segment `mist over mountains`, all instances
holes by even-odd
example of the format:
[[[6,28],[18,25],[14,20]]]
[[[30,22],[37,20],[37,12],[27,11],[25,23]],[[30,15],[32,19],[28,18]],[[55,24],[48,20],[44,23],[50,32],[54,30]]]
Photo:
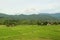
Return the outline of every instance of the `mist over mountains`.
[[[5,18],[17,20],[17,19],[22,20],[22,19],[27,20],[35,20],[48,21],[52,21],[50,20],[55,21],[60,21],[60,13],[51,14],[43,13],[36,14],[26,15],[22,14],[18,15],[10,15],[2,13],[0,13],[0,18]]]

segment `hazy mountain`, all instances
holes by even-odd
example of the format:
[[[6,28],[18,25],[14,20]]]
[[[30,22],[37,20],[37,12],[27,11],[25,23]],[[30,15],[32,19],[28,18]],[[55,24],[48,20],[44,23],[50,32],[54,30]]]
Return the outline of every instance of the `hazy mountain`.
[[[47,21],[51,20],[49,21],[54,20],[52,21],[60,20],[60,13],[52,14],[43,13],[37,14],[25,15],[24,14],[18,15],[9,15],[1,13],[0,14],[0,18],[5,17],[3,18],[14,19],[18,19],[23,20],[21,19],[30,20],[40,20],[44,21],[49,20]]]
[[[54,14],[50,14],[55,17],[60,17],[60,13],[56,13]]]

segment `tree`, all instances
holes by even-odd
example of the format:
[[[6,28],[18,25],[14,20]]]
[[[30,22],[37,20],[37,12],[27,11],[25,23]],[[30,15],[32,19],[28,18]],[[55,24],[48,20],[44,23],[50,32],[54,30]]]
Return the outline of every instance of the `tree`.
[[[5,20],[4,25],[6,25],[8,27],[12,27],[17,25],[17,22],[14,20]]]

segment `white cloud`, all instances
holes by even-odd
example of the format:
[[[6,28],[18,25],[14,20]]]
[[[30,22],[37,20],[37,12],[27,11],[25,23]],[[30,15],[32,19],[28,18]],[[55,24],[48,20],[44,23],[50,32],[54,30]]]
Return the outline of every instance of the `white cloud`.
[[[40,12],[45,12],[49,13],[52,12],[50,13],[56,12],[60,12],[60,0],[0,0],[0,12],[7,13],[7,14],[11,14],[22,13],[26,14],[29,13],[30,14]]]

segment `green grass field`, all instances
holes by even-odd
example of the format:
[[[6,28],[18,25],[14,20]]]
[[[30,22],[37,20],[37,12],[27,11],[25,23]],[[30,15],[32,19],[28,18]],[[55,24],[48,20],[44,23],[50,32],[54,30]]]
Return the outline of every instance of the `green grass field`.
[[[56,25],[44,26],[31,25],[21,25],[13,27],[9,27],[3,26],[1,24],[0,29],[0,40],[60,40],[60,25]]]

